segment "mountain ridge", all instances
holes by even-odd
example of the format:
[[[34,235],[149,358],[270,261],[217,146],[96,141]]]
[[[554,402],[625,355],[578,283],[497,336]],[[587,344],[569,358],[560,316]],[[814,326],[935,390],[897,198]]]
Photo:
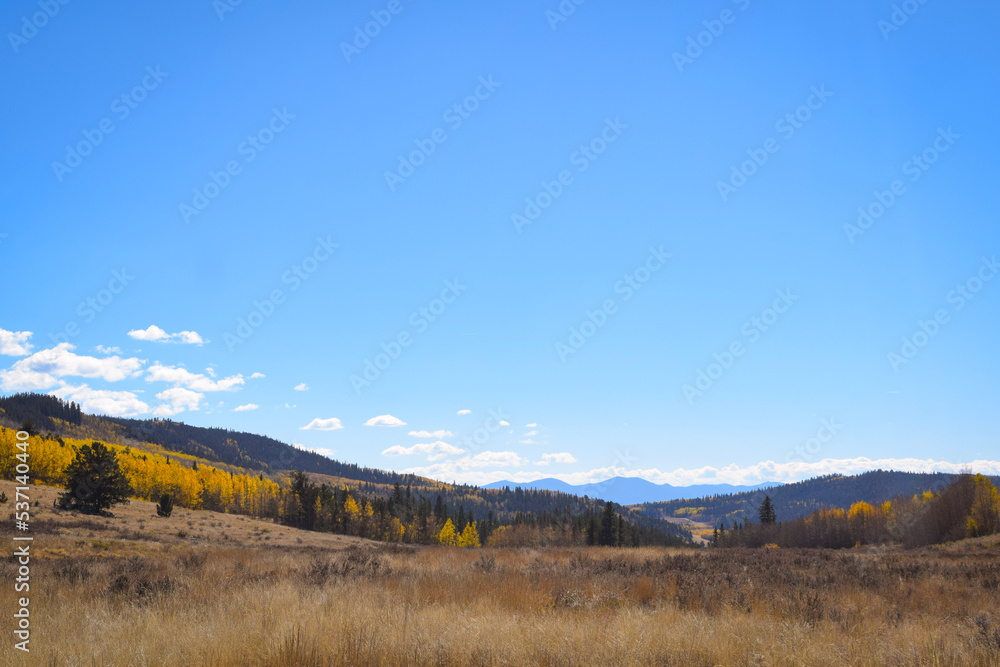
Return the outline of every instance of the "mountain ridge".
[[[667,483],[657,484],[640,477],[617,476],[599,482],[577,485],[570,484],[556,478],[547,478],[521,483],[503,480],[482,486],[482,488],[495,489],[507,487],[513,488],[517,487],[535,489],[557,491],[574,495],[594,497],[625,505],[707,497],[712,495],[748,492],[780,485],[780,482],[767,482],[755,485],[705,484],[698,484],[687,486],[675,486]]]

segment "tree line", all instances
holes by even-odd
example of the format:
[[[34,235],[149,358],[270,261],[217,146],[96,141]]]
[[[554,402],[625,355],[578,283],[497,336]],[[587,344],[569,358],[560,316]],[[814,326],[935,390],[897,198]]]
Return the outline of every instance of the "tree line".
[[[833,474],[764,489],[661,502],[641,504],[635,507],[644,513],[660,517],[685,517],[714,526],[725,520],[730,527],[745,516],[754,516],[765,495],[769,496],[778,515],[785,521],[806,516],[822,508],[841,507],[846,508],[858,500],[878,505],[901,496],[910,496],[928,491],[939,492],[957,479],[959,475],[943,473],[918,473],[878,470],[854,475]],[[1000,484],[1000,477],[992,477],[993,484]]]
[[[113,505],[133,497],[158,503],[158,514],[168,515],[173,506],[255,516],[302,529],[345,534],[383,541],[460,546],[554,544],[601,544],[627,546],[686,543],[683,537],[631,522],[612,505],[561,494],[572,502],[554,506],[555,493],[504,489],[484,491],[491,502],[465,488],[422,481],[424,490],[437,489],[438,493],[425,493],[397,483],[388,488],[364,482],[356,486],[314,483],[304,471],[295,471],[274,481],[261,474],[235,468],[226,471],[187,455],[167,455],[125,446],[49,435],[29,438],[33,482],[66,487],[62,507],[93,512],[107,512]],[[0,475],[10,478],[16,463],[16,431],[0,427]],[[521,511],[532,506],[547,507],[552,511]]]
[[[758,523],[752,523],[747,517],[728,526],[723,522],[714,530],[712,544],[719,547],[759,547],[770,545],[782,547],[837,548],[896,543],[909,547],[917,547],[1000,533],[1000,493],[989,477],[979,474],[962,474],[951,484],[938,492],[928,491],[875,504],[862,501],[852,503],[848,509],[826,508],[815,511],[809,515],[782,522],[777,521],[771,499],[767,496],[758,511]]]

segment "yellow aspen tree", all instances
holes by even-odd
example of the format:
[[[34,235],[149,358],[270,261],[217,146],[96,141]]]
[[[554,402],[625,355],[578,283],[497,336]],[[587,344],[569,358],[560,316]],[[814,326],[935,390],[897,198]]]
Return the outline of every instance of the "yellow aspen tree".
[[[371,503],[366,500],[364,503],[364,508],[362,514],[362,522],[361,535],[365,537],[371,537],[375,531],[374,528],[375,521],[374,516],[374,511]]]
[[[360,511],[356,502],[349,494],[345,501],[344,506],[346,522],[345,530],[350,534],[356,534],[358,529],[360,516]]]
[[[466,526],[458,540],[458,546],[463,547],[480,547],[480,540],[475,522],[469,522]]]
[[[1000,495],[989,479],[981,474],[977,474],[974,479],[974,498],[970,514],[967,520],[967,533],[969,537],[976,537],[994,534],[1000,531]]]
[[[458,546],[458,537],[454,526],[451,520],[448,519],[442,528],[438,535],[438,543],[447,546]]]
[[[389,542],[401,542],[405,533],[405,528],[398,518],[393,517],[386,528],[386,532],[384,539]]]

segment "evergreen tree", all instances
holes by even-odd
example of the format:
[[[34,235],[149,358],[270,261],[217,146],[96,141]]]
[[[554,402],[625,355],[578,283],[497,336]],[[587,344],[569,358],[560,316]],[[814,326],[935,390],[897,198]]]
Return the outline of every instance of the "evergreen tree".
[[[21,425],[20,430],[27,432],[30,436],[34,437],[40,434],[39,433],[34,423],[29,419],[25,419]]]
[[[761,525],[770,525],[775,524],[777,520],[774,508],[770,498],[767,494],[759,508],[759,519]]]
[[[607,501],[604,506],[600,523],[600,531],[598,537],[598,544],[602,546],[617,546],[618,542],[618,523],[614,505],[611,501]]]
[[[66,492],[60,496],[60,506],[66,509],[79,509],[88,513],[97,513],[106,511],[116,504],[128,503],[134,491],[128,479],[120,467],[116,454],[103,443],[94,440],[91,444],[82,446],[76,453],[75,460],[66,468]]]
[[[170,494],[166,493],[161,495],[159,503],[156,506],[157,515],[161,517],[168,518],[171,516],[173,505],[173,500]]]

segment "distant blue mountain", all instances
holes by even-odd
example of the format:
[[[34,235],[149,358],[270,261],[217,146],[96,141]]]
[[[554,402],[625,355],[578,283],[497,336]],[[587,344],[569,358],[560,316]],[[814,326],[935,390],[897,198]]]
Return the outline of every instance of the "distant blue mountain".
[[[508,487],[515,488],[551,490],[581,496],[587,496],[611,501],[623,505],[674,500],[743,492],[781,485],[773,482],[749,486],[722,484],[704,484],[685,486],[673,486],[669,484],[656,484],[637,477],[615,477],[601,482],[582,485],[572,485],[553,478],[547,478],[525,483],[502,481],[489,484],[482,487],[489,489]]]

